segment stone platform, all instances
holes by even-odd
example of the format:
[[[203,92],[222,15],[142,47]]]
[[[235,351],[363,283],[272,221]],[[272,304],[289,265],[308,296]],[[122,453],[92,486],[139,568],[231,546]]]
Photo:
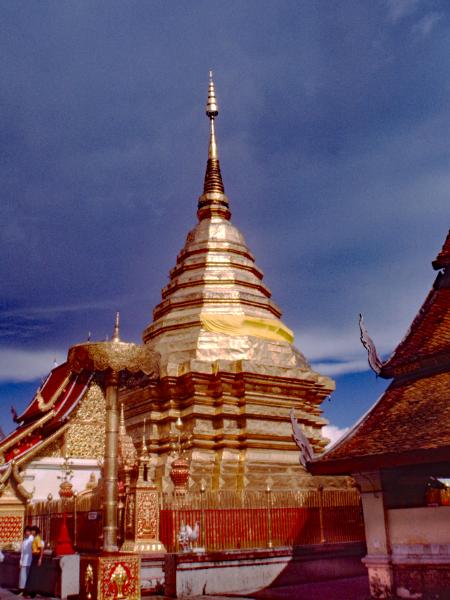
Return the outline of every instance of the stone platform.
[[[277,589],[346,577],[350,578],[367,575],[361,560],[365,553],[365,545],[361,543],[341,543],[339,544],[326,544],[286,548],[213,552],[201,554],[167,554],[165,561],[165,595],[173,598],[194,597],[203,595],[255,597],[259,594],[274,594]],[[269,599],[271,595],[260,596]]]

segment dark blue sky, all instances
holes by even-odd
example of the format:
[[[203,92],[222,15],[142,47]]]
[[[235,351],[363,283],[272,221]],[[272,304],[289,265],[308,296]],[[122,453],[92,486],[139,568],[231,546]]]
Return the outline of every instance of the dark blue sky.
[[[358,340],[357,315],[360,310],[381,351],[388,354],[404,334],[435,277],[430,266],[449,228],[450,8],[446,0],[312,1],[149,2],[145,1],[8,1],[3,2],[0,24],[0,179],[2,187],[0,242],[0,397],[3,428],[10,429],[9,404],[22,407],[55,358],[62,361],[68,346],[85,338],[89,330],[99,339],[110,333],[115,310],[121,310],[123,337],[139,340],[188,230],[195,222],[196,201],[201,189],[207,150],[208,125],[204,113],[208,69],[214,69],[221,112],[217,125],[222,170],[236,225],[242,229],[288,326],[296,332],[297,345],[322,371],[336,376],[338,388],[325,412],[337,427],[349,426],[380,395],[384,385],[366,370],[366,358]]]

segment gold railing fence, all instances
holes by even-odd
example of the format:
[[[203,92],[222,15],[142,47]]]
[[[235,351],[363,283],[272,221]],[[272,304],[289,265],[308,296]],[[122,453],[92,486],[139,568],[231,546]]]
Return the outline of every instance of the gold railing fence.
[[[42,537],[51,548],[55,547],[59,534],[64,513],[66,514],[67,524],[70,536],[75,547],[79,550],[89,551],[101,548],[102,536],[102,525],[103,519],[101,497],[97,490],[80,493],[77,497],[65,499],[55,499],[48,501],[39,501],[28,506],[26,517],[26,522],[35,524],[41,529]]]
[[[166,495],[161,496],[160,529],[160,539],[169,551],[179,551],[178,533],[183,523],[194,527],[198,521],[201,530],[195,545],[211,551],[229,549],[279,547],[313,544],[364,541],[364,529],[360,497],[358,490],[321,490],[229,491],[191,493],[177,497]]]
[[[341,542],[364,541],[364,529],[360,497],[358,490],[321,489],[317,490],[285,490],[239,491],[229,490],[194,492],[178,495],[161,493],[159,498],[160,510],[160,539],[168,551],[174,552],[179,551],[178,535],[182,524],[188,524],[194,528],[197,521],[199,525],[199,536],[193,545],[210,551],[232,549],[296,546],[297,545]],[[100,494],[95,490],[82,493],[76,498],[38,502],[29,506],[27,519],[40,527],[44,538],[52,548],[55,544],[65,511],[70,535],[78,551],[100,549],[102,540],[102,511]]]

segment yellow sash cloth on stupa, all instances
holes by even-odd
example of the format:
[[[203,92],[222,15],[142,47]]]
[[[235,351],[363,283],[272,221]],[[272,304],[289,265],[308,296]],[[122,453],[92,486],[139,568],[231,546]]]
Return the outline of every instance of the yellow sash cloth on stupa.
[[[278,319],[270,319],[260,318],[242,315],[206,313],[201,313],[200,318],[202,326],[208,331],[212,332],[221,333],[232,336],[239,335],[239,336],[248,335],[275,341],[294,342],[294,333]]]

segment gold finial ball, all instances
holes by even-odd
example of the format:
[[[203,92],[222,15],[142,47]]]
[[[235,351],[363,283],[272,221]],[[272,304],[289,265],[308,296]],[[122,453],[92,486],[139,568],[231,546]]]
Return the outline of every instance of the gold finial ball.
[[[209,77],[208,98],[206,106],[206,114],[210,119],[214,119],[219,113],[219,109],[216,98],[212,71],[209,71]]]
[[[47,497],[47,501],[50,502],[53,500],[53,496],[50,492]]]

